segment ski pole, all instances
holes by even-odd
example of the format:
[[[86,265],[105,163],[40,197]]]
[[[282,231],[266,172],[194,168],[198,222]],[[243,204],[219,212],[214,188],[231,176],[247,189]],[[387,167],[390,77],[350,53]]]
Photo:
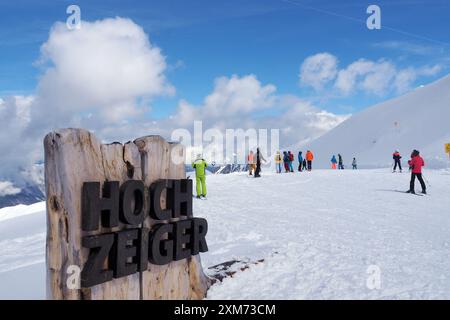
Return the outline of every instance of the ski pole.
[[[431,186],[429,182],[423,174],[422,175],[422,176],[428,186],[431,187]]]

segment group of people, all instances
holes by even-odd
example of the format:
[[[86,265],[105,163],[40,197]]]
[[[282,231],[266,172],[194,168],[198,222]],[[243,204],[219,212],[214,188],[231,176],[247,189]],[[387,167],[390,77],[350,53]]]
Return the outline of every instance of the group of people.
[[[331,161],[331,168],[334,169],[344,170],[343,159],[341,155],[342,154],[338,154],[338,160],[334,154],[332,157],[330,161]],[[352,161],[352,169],[355,170],[357,169],[357,162],[355,156]]]
[[[255,179],[260,177],[261,169],[261,164],[262,162],[266,162],[266,160],[263,156],[259,148],[258,147],[255,154],[253,151],[250,151],[248,156],[247,157],[247,162],[249,170],[249,175],[254,175]]]
[[[413,150],[411,154],[411,158],[408,162],[409,170],[411,173],[410,187],[407,193],[415,194],[415,181],[416,177],[419,181],[422,189],[422,194],[426,194],[426,185],[423,179],[422,172],[422,168],[425,164],[423,159],[420,155],[420,152],[417,150]],[[393,156],[394,164],[393,169],[393,173],[397,171],[397,167],[401,173],[402,171],[401,161],[402,157],[399,151],[396,149],[392,156]]]
[[[415,194],[414,186],[416,177],[418,179],[422,188],[422,193],[426,195],[426,185],[423,179],[422,172],[422,168],[425,164],[418,150],[414,150],[411,154],[411,158],[408,163],[411,174],[410,186],[407,192]],[[191,165],[195,169],[196,181],[196,188],[197,198],[206,198],[206,168],[208,164],[199,153],[196,160]],[[277,174],[282,172],[282,162],[284,166],[285,173],[294,172],[294,154],[290,151],[283,151],[283,157],[278,150],[275,155],[275,161]],[[260,177],[262,162],[267,162],[258,148],[255,153],[251,150],[247,158],[249,171],[249,175],[254,175],[255,178]],[[308,149],[304,157],[302,151],[299,151],[297,159],[298,161],[298,171],[311,171],[314,157],[313,153]],[[334,154],[331,159],[331,165],[332,169],[344,170],[343,159],[340,153],[337,159]],[[394,160],[393,173],[398,168],[402,173],[401,159],[403,158],[397,149],[392,155]],[[357,167],[356,158],[353,158],[352,167],[355,171]]]
[[[283,155],[281,155],[280,151],[277,151],[274,158],[276,167],[277,174],[282,172],[282,164],[284,165],[284,169],[286,173],[290,172],[294,172],[294,166],[293,164],[295,160],[294,155],[291,151],[283,151]],[[312,162],[314,158],[313,153],[308,149],[304,157],[303,156],[303,152],[299,151],[297,158],[298,162],[298,172],[307,171],[312,171]]]

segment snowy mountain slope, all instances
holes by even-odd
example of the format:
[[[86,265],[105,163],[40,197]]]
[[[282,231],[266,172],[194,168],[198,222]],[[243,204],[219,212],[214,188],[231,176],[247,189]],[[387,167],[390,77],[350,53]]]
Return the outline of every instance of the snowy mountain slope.
[[[35,203],[44,200],[45,196],[40,187],[41,186],[28,184],[20,187],[20,192],[16,194],[0,196],[0,208],[12,206],[22,204],[27,205]]]
[[[448,157],[444,152],[444,143],[450,143],[450,75],[423,87],[418,88],[405,95],[371,107],[353,116],[335,128],[319,138],[303,147],[313,150],[315,154],[315,167],[328,167],[332,155],[342,154],[347,167],[351,165],[352,157],[356,157],[360,165],[364,167],[383,167],[392,165],[392,153],[397,149],[401,152],[405,160],[409,158],[410,152],[414,149],[420,150],[429,167],[441,168],[449,165]]]
[[[194,200],[194,214],[208,219],[209,229],[207,237],[209,252],[201,255],[202,263],[207,273],[209,267],[231,260],[252,261],[265,260],[213,286],[208,293],[208,299],[230,298],[237,299],[329,299],[346,298],[369,299],[450,298],[450,242],[448,234],[450,227],[450,196],[449,171],[427,170],[430,196],[417,196],[394,192],[408,188],[409,174],[393,174],[383,169],[350,171],[315,170],[310,173],[274,174],[264,169],[260,179],[251,178],[245,173],[207,176],[208,200]],[[44,202],[32,208],[24,206],[0,209],[0,217],[9,215],[0,222],[0,298],[45,298],[45,221]],[[381,290],[372,290],[367,287],[368,267],[377,265],[381,272]]]
[[[243,172],[248,171],[248,165],[246,164],[228,164],[224,165],[221,165],[215,173],[216,174],[226,174],[239,172]]]
[[[0,191],[0,208],[23,204],[25,205],[32,204],[45,199],[44,174],[44,166],[42,163],[38,163],[25,170],[21,170],[12,181],[0,177],[0,182],[5,181],[20,191],[12,193],[6,193]]]

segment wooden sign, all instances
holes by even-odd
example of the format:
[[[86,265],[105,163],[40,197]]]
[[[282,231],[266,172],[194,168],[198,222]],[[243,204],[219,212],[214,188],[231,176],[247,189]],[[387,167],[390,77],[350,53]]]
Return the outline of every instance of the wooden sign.
[[[47,296],[51,299],[97,300],[106,299],[203,299],[212,281],[204,274],[198,253],[207,250],[205,237],[207,229],[206,220],[192,217],[186,194],[191,193],[192,183],[185,181],[184,149],[181,145],[167,142],[159,136],[147,136],[123,145],[119,143],[101,144],[92,133],[81,129],[61,129],[48,134],[44,139],[45,155],[45,175],[47,202],[47,237],[46,254],[47,276]],[[172,246],[173,250],[159,250],[162,243],[166,249]]]

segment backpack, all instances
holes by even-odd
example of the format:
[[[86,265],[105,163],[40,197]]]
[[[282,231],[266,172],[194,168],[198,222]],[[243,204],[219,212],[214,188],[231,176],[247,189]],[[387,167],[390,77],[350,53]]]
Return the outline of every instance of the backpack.
[[[289,161],[293,161],[294,159],[294,157],[292,153],[289,155]]]

